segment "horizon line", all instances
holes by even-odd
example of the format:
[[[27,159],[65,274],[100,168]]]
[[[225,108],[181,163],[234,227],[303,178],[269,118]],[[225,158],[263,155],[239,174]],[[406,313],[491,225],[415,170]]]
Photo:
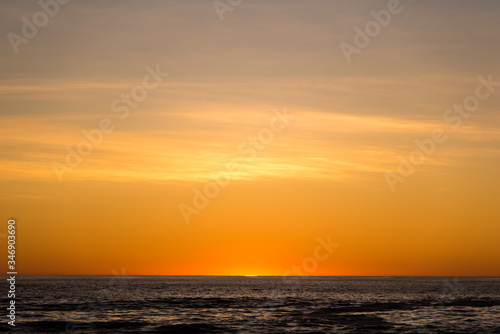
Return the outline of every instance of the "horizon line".
[[[487,276],[465,275],[179,275],[157,274],[136,274],[138,275],[130,274],[123,275],[109,274],[19,274],[19,273],[13,276],[127,276],[131,277],[136,276],[141,276],[150,277],[148,276],[169,277],[253,277],[251,278],[260,277],[303,277],[301,278],[310,277],[340,277],[363,278],[390,278],[394,277],[403,278],[447,278],[451,277],[474,278],[500,278],[500,276]],[[9,276],[9,274],[3,274],[0,276]]]

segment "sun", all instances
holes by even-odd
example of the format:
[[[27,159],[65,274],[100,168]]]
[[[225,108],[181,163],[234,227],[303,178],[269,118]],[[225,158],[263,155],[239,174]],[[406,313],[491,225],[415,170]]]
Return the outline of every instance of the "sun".
[[[255,266],[246,266],[243,268],[233,268],[231,269],[226,271],[223,275],[235,276],[246,277],[252,277],[269,276],[273,274],[272,270],[270,270],[266,268],[262,268]]]

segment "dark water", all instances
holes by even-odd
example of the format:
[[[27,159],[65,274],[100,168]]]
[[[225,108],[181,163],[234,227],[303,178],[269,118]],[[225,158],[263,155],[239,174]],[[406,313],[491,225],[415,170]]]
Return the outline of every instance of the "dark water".
[[[5,311],[0,329],[23,333],[249,333],[477,333],[500,333],[500,278],[389,278],[315,277],[297,278],[265,277],[135,277],[118,276],[81,276],[77,277],[45,276],[18,277],[16,299],[17,310],[16,327],[7,326]],[[6,295],[2,300],[2,305],[7,306]]]

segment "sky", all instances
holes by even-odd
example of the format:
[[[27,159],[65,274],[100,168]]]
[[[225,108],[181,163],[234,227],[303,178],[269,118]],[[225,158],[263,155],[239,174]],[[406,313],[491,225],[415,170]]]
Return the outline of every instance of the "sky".
[[[308,275],[445,276],[500,276],[500,213],[497,206],[500,193],[500,74],[499,65],[500,3],[496,1],[284,1],[113,1],[56,3],[48,0],[47,15],[37,1],[3,1],[0,5],[0,98],[2,105],[0,112],[0,211],[2,220],[17,220],[17,266],[20,274],[110,274],[117,272],[135,275],[278,275],[301,272]],[[6,248],[6,231],[0,231],[0,243]],[[336,246],[334,250],[324,246],[325,240]],[[318,256],[318,246],[329,257]]]

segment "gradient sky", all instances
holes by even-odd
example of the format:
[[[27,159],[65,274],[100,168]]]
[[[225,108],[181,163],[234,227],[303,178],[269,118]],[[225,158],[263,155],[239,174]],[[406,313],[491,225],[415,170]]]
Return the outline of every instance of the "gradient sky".
[[[279,1],[247,0],[220,19],[211,1],[110,1],[88,2],[75,0],[61,7],[53,19],[15,53],[6,35],[10,32],[21,34],[23,15],[30,19],[40,8],[36,1],[2,1],[0,27],[3,38],[0,47],[1,193],[0,210],[3,221],[15,217],[18,225],[18,271],[22,274],[111,274],[114,270],[128,274],[279,275],[313,255],[319,237],[329,236],[341,246],[311,275],[458,275],[500,276],[500,214],[497,206],[500,193],[500,86],[457,130],[443,120],[443,112],[474,92],[480,75],[500,81],[499,55],[500,1],[402,1],[402,12],[392,17],[392,21],[348,64],[339,46],[341,42],[353,43],[354,29],[373,20],[369,11],[387,9],[387,1]],[[296,118],[234,176],[230,184],[187,224],[179,211],[179,203],[191,204],[194,189],[201,189],[214,174],[224,170],[229,161],[242,158],[238,145],[268,126],[274,109],[284,108]],[[397,172],[400,156],[407,157],[416,148],[414,140],[428,138],[434,128],[444,128],[449,138],[392,193],[383,173]],[[102,118],[110,118],[116,128],[59,183],[51,165],[54,161],[65,163],[67,145],[73,147],[85,138],[81,131],[96,128]],[[121,121],[111,108],[111,102],[141,83],[148,66],[158,66],[170,75]]]

